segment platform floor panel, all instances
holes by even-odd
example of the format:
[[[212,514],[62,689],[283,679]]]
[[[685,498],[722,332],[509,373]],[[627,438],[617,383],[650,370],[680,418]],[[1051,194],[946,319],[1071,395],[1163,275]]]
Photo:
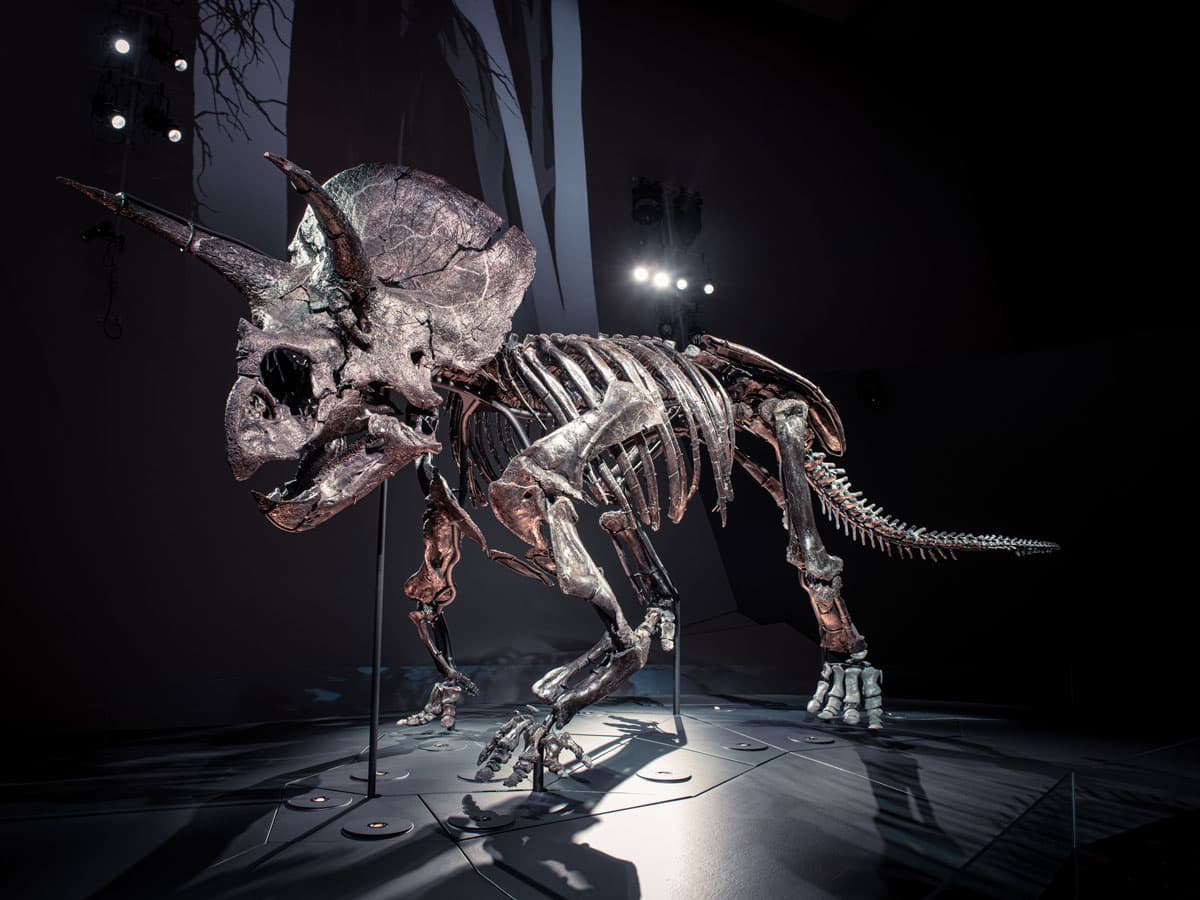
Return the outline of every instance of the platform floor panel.
[[[8,851],[4,895],[24,898],[123,897],[602,897],[627,898],[1029,896],[1060,888],[1073,841],[1098,848],[1200,811],[1200,742],[1184,734],[1163,740],[1130,730],[1089,737],[980,711],[893,706],[882,733],[821,722],[803,711],[800,698],[687,698],[679,717],[653,699],[598,704],[569,726],[594,765],[569,764],[561,777],[547,772],[546,791],[469,781],[484,743],[512,713],[511,708],[467,707],[453,733],[436,726],[381,728],[378,797],[368,800],[364,777],[368,730],[363,722],[330,721],[143,735],[98,746],[60,745],[0,785],[0,840]],[[370,840],[351,833],[366,824],[406,832]],[[287,802],[316,796],[328,806],[300,810]]]

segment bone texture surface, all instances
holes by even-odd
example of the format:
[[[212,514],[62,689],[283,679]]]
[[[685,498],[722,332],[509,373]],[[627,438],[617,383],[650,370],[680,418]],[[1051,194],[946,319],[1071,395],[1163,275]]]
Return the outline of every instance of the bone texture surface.
[[[831,462],[847,448],[842,422],[830,399],[809,379],[751,349],[708,334],[682,349],[656,338],[616,335],[510,334],[511,319],[535,273],[530,240],[483,204],[432,175],[392,164],[359,165],[323,181],[289,160],[265,154],[309,204],[283,261],[140,199],[61,180],[96,201],[152,231],[222,274],[249,303],[236,337],[235,378],[225,409],[225,444],[233,477],[245,480],[269,462],[292,463],[293,477],[255,500],[270,523],[290,533],[313,529],[361,500],[406,466],[414,463],[425,499],[423,564],[404,586],[416,609],[409,617],[440,676],[425,707],[399,723],[455,725],[458,704],[477,688],[456,666],[443,613],[455,597],[453,574],[465,535],[502,566],[591,604],[601,623],[600,640],[569,664],[551,669],[531,689],[546,708],[526,707],[498,730],[479,758],[479,778],[493,778],[518,755],[505,783],[518,784],[540,764],[562,772],[564,750],[590,764],[565,727],[581,709],[611,694],[647,663],[653,639],[669,650],[675,637],[678,595],[649,537],[665,523],[680,521],[708,471],[722,523],[733,499],[731,471],[738,464],[776,501],[787,533],[786,554],[815,613],[825,660],[807,712],[820,719],[882,727],[882,671],[867,659],[867,642],[850,617],[843,593],[843,561],[826,550],[817,529],[817,509],[845,534],[876,550],[937,561],[967,551],[1050,553],[1057,545],[1038,540],[926,530],[886,514],[851,486],[844,470]],[[613,541],[637,602],[641,621],[628,621],[614,589],[583,543],[577,526],[578,516],[596,514]],[[519,554],[487,547],[467,508],[486,506],[524,547]],[[457,476],[455,489],[434,467],[444,430]],[[773,464],[737,445],[747,435]]]

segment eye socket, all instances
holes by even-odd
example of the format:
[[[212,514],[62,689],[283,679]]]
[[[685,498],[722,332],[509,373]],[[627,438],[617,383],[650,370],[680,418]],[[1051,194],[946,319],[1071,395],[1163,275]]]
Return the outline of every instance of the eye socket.
[[[424,350],[417,349],[410,352],[410,359],[414,366],[420,366],[424,358],[425,354]]]
[[[260,364],[261,380],[277,402],[287,406],[294,415],[305,414],[311,407],[314,401],[310,360],[299,352],[286,348],[277,348],[265,354]]]

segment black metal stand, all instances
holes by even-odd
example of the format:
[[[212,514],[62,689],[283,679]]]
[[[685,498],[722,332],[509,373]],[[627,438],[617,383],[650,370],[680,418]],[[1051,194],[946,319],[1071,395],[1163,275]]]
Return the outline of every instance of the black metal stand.
[[[380,500],[378,526],[376,590],[375,595],[373,641],[369,735],[367,794],[368,800],[377,797],[378,729],[380,710],[381,688],[382,628],[386,551],[386,530],[389,481],[385,480],[380,488]]]
[[[676,599],[674,604],[675,626],[674,654],[673,659],[673,716],[680,716],[681,667],[681,646],[682,626],[680,616],[680,600]]]
[[[545,793],[545,788],[544,747],[539,747],[537,759],[533,768],[532,777],[533,784],[532,789],[532,793]]]
[[[381,696],[383,603],[385,578],[388,484],[387,480],[381,485],[378,527],[376,588],[375,592],[370,707],[368,763],[365,775],[349,774],[351,781],[362,777],[367,783],[366,797],[355,806],[355,789],[350,785],[333,789],[322,787],[311,788],[305,796],[295,797],[287,801],[289,808],[310,810],[346,807],[341,831],[347,837],[355,840],[393,838],[412,833],[415,824],[403,815],[404,806],[381,796],[378,790],[378,776],[385,773],[378,770],[379,724]],[[394,771],[391,778],[399,780],[407,776],[407,772],[397,775]],[[314,829],[302,836],[313,833]]]

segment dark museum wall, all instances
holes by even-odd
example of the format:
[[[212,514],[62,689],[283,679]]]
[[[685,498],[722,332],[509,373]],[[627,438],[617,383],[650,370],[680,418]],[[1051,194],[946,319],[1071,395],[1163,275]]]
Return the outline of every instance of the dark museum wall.
[[[703,228],[693,252],[717,287],[697,313],[704,329],[758,349],[815,379],[840,408],[849,439],[845,466],[856,486],[894,515],[932,527],[1056,539],[1064,551],[1046,559],[970,558],[939,565],[886,558],[826,529],[830,548],[846,560],[846,598],[894,697],[985,701],[1084,717],[1102,710],[1155,714],[1187,697],[1194,405],[1186,394],[1196,333],[1179,273],[1190,250],[1163,210],[1185,203],[1171,90],[1178,58],[1142,23],[1033,12],[1007,4],[753,2],[701,11],[689,3],[295,2],[279,71],[261,62],[279,131],[250,114],[250,140],[207,132],[213,148],[202,196],[194,194],[195,135],[174,146],[135,129],[126,145],[91,118],[112,3],[42,3],[30,34],[56,34],[53,54],[31,39],[4,56],[10,126],[3,141],[9,205],[0,274],[10,330],[0,362],[9,391],[0,461],[7,499],[4,681],[7,718],[63,733],[357,714],[366,706],[377,499],[304,536],[283,535],[261,520],[247,488],[229,476],[220,428],[242,300],[221,279],[151,236],[124,226],[111,313],[105,242],[79,236],[109,216],[53,181],[56,174],[135,194],[201,220],[280,254],[304,207],[258,154],[271,148],[326,177],[364,160],[402,160],[480,196],[547,243],[534,293],[515,319],[518,331],[594,321],[604,333],[656,333],[655,310],[628,275],[642,250],[629,206],[635,175],[673,182],[703,193]],[[684,598],[685,658],[705,685],[805,693],[815,681],[812,614],[784,558],[778,511],[748,479],[735,478],[736,501],[723,531],[698,501],[679,528],[665,527],[655,541]],[[459,661],[492,674],[490,701],[516,700],[529,677],[595,641],[599,623],[585,605],[484,562],[468,549],[458,571],[459,599],[449,614]],[[391,491],[385,706],[406,705],[432,682],[400,588],[420,559],[420,499],[414,477],[402,472]],[[515,84],[510,98],[471,83],[474,33],[505,49]],[[186,125],[211,99],[149,67],[140,76],[169,83],[172,117]],[[178,44],[194,48],[206,4],[165,2]],[[477,517],[493,546],[519,550],[483,509]],[[618,571],[605,539],[588,526],[601,565]],[[652,672],[638,687],[666,689]]]

